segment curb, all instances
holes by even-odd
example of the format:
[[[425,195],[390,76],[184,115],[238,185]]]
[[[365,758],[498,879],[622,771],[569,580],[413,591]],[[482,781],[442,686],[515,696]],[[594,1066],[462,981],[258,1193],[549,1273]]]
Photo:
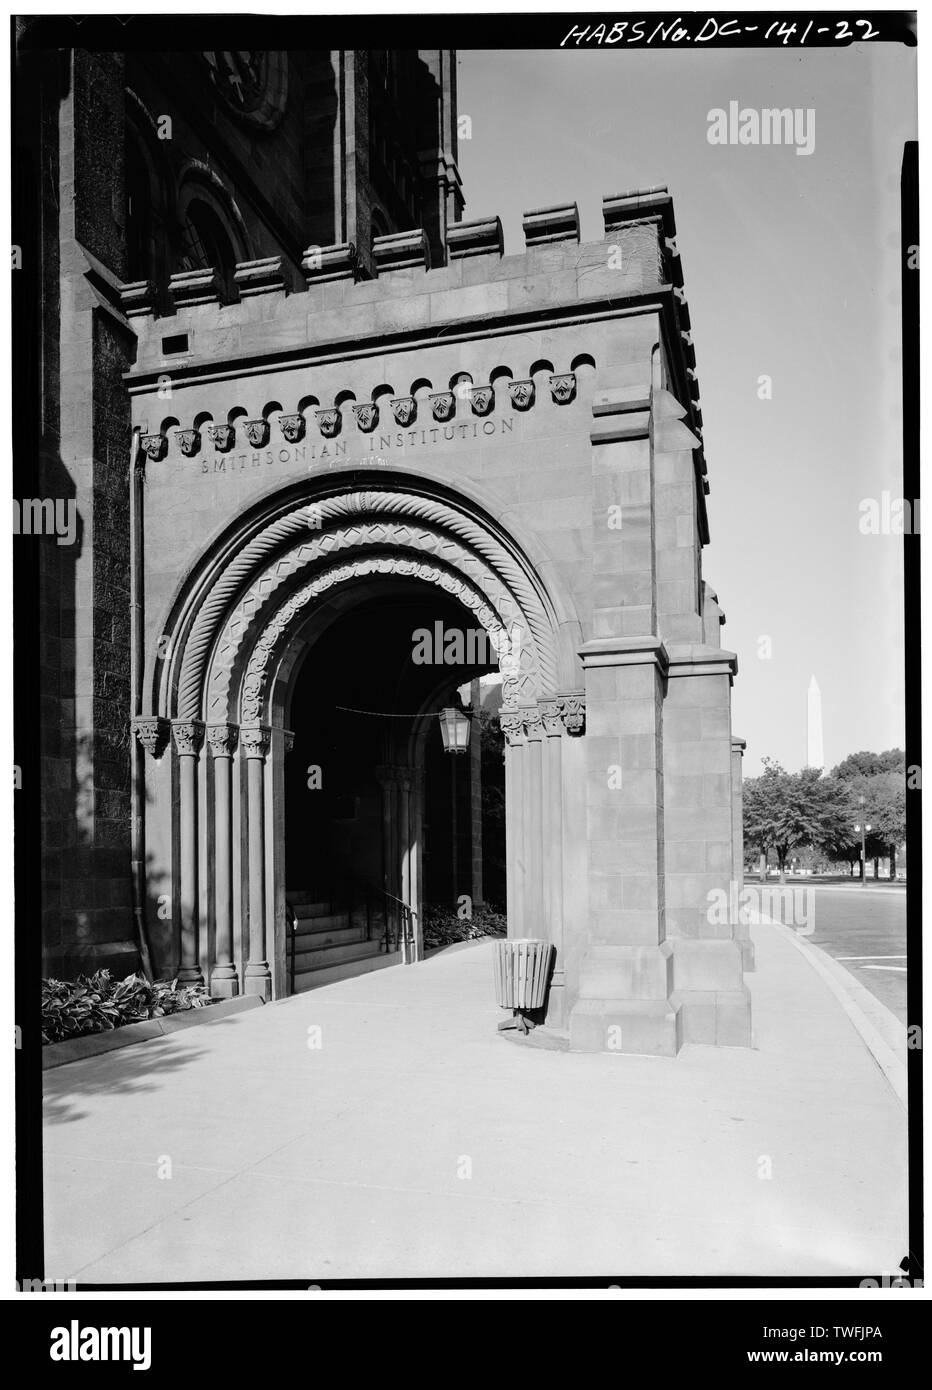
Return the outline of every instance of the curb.
[[[42,1069],[46,1070],[174,1033],[188,1027],[213,1023],[260,1006],[264,1001],[258,995],[245,995],[163,1017],[144,1020],[101,1033],[89,1034],[42,1047]]]
[[[903,1045],[903,1027],[893,1013],[855,978],[853,974],[833,959],[827,952],[803,939],[792,929],[782,923],[758,914],[757,921],[763,925],[769,925],[801,952],[809,964],[820,976],[842,1007],[881,1070],[903,1109],[907,1110],[907,1067],[900,1055]]]

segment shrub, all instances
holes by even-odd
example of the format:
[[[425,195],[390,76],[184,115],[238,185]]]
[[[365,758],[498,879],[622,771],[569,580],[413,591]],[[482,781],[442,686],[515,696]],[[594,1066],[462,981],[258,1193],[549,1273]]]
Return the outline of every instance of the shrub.
[[[42,980],[42,1042],[46,1044],[114,1029],[127,1024],[204,1006],[213,1002],[201,985],[178,986],[177,981],[151,983],[141,974],[133,974],[116,983],[112,981],[108,970],[101,970],[90,976],[79,976],[75,982]]]
[[[426,906],[423,913],[423,929],[425,950],[484,937],[504,937],[507,933],[507,918],[491,906],[477,907],[470,918],[460,918],[454,910],[444,907]]]

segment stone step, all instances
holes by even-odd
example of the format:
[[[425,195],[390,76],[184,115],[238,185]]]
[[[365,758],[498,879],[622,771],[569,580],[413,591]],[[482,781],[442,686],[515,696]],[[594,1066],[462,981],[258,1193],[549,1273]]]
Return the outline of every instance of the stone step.
[[[316,921],[300,924],[294,935],[297,954],[333,945],[360,941],[365,939],[365,928],[357,925],[352,925],[344,918],[339,925],[318,926]]]
[[[294,992],[301,993],[331,983],[350,978],[400,963],[401,955],[399,951],[389,953],[381,952],[376,949],[376,954],[345,961],[341,963],[296,974]]]
[[[295,914],[297,922],[297,934],[303,934],[343,929],[354,925],[349,913],[345,911],[340,911],[306,917],[299,908]]]
[[[295,971],[296,975],[328,967],[367,956],[379,954],[379,942],[356,938],[356,940],[320,946],[314,949],[300,949],[295,956]]]

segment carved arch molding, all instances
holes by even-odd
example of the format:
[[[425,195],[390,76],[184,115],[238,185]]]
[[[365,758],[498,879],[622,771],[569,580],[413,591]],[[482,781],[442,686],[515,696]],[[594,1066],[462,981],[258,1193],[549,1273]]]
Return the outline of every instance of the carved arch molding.
[[[334,587],[380,575],[401,576],[436,585],[459,601],[488,633],[499,656],[505,705],[514,708],[555,696],[575,684],[571,673],[559,670],[557,620],[545,590],[526,559],[477,518],[443,500],[405,491],[363,490],[310,501],[290,502],[254,525],[252,533],[213,557],[197,574],[177,615],[169,657],[156,675],[158,714],[171,718],[252,724],[267,721],[269,694],[278,661],[304,609]]]

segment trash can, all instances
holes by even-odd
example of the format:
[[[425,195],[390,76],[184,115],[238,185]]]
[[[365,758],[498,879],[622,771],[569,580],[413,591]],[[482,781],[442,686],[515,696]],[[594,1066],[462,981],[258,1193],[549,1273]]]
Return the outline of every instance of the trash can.
[[[499,1007],[513,1010],[513,1017],[498,1024],[499,1031],[514,1028],[525,1033],[543,1019],[535,1019],[528,1016],[543,1009],[549,982],[554,952],[552,943],[540,939],[519,938],[496,941],[493,962],[496,996]]]

